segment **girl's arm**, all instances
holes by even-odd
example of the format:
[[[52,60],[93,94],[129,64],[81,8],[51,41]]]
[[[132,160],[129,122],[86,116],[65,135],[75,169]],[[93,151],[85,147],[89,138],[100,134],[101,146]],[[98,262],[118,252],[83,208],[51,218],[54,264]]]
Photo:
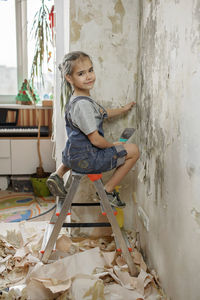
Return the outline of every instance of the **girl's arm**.
[[[106,109],[108,116],[108,118],[114,117],[120,115],[129,111],[136,103],[135,102],[131,102],[129,103],[124,106],[120,108],[110,109]]]
[[[99,134],[97,130],[93,132],[88,135],[87,136],[91,143],[96,147],[103,149],[108,148],[114,146],[114,143],[111,143],[107,141],[104,137]]]

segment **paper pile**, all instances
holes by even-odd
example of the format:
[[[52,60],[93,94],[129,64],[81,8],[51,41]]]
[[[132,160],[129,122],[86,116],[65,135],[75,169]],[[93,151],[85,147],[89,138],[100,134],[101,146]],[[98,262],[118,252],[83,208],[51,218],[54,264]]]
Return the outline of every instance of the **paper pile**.
[[[133,277],[129,274],[127,265],[124,260],[115,250],[115,243],[111,237],[99,238],[70,238],[65,234],[61,233],[56,245],[57,251],[57,260],[53,261],[54,253],[51,258],[51,263],[47,264],[43,264],[39,259],[39,251],[41,246],[44,230],[31,223],[19,223],[17,231],[13,230],[9,230],[6,235],[0,237],[0,288],[3,292],[2,299],[15,299],[48,300],[53,299],[94,300],[146,300],[167,299],[163,294],[159,286],[157,278],[154,274],[147,271],[147,267],[141,255],[135,247],[132,256],[140,271],[138,277]],[[4,290],[8,286],[9,292]],[[132,244],[136,241],[132,240]]]

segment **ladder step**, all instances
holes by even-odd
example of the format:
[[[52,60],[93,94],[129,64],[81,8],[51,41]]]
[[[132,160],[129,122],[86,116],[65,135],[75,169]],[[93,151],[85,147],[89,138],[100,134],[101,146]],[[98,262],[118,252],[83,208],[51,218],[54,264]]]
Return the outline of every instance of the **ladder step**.
[[[94,223],[63,223],[63,227],[111,227],[111,224],[107,222],[98,222]]]
[[[92,203],[94,202],[90,202],[86,203],[72,203],[71,206],[78,206],[76,207],[86,206],[90,207],[99,206],[101,205],[100,202]],[[65,198],[62,198],[58,200],[56,208],[56,216],[59,216],[63,205],[64,199]],[[67,215],[71,215],[71,212],[68,212]]]
[[[100,202],[93,202],[95,203],[91,202],[86,203],[88,202],[84,203],[72,203],[71,206],[100,206],[101,205]]]

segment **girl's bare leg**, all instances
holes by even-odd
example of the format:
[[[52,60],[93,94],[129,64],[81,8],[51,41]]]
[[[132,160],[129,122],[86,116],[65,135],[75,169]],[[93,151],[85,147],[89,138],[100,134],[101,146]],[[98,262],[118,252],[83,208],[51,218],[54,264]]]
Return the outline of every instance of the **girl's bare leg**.
[[[127,153],[125,163],[117,168],[114,172],[112,176],[109,181],[105,184],[105,190],[110,193],[111,192],[113,191],[116,185],[118,185],[125,176],[134,165],[138,159],[139,157],[139,150],[136,144],[124,144],[124,148],[126,149]]]
[[[63,164],[61,164],[58,168],[56,172],[57,175],[62,178],[65,174],[66,172],[70,170],[70,169]]]

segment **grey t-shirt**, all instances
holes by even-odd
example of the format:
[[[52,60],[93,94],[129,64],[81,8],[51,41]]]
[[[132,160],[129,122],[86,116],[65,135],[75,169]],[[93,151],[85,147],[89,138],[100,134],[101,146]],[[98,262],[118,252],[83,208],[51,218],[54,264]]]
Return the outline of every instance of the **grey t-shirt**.
[[[103,109],[97,103],[93,102],[93,103],[87,100],[83,97],[84,98],[80,100],[76,102],[71,106],[71,110],[70,113],[73,124],[79,128],[85,135],[87,135],[97,130],[102,118],[102,114],[104,113]],[[73,96],[72,96],[70,100],[70,102],[75,98],[77,97]]]

